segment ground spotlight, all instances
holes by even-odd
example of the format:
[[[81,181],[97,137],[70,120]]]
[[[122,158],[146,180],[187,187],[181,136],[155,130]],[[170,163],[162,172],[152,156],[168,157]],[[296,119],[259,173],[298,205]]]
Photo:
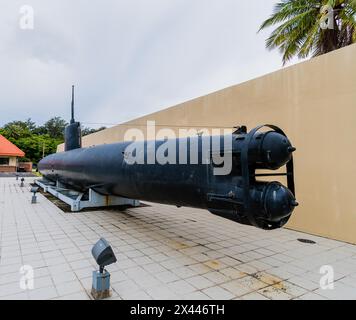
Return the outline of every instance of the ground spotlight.
[[[39,188],[37,187],[32,187],[30,191],[33,193],[32,199],[31,202],[33,204],[37,203],[37,198],[36,193],[38,192]]]
[[[110,295],[110,273],[104,268],[107,266],[117,262],[116,257],[111,247],[107,241],[102,237],[94,246],[92,249],[92,254],[95,260],[99,267],[99,270],[93,271],[93,278],[92,289],[91,294],[96,300],[108,298]]]

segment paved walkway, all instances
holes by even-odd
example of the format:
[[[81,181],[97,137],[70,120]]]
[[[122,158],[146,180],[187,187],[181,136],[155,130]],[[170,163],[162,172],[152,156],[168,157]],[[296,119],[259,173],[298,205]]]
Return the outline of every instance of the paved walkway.
[[[240,225],[212,215],[205,211],[186,208],[178,209],[174,207],[159,205],[128,210],[124,212],[112,211],[101,211],[81,213],[64,213],[41,195],[38,196],[39,204],[30,205],[31,195],[28,184],[22,189],[14,178],[0,178],[0,299],[90,299],[91,273],[96,266],[91,254],[91,247],[101,237],[106,238],[112,245],[119,262],[108,268],[112,278],[112,299],[356,299],[356,246],[284,229],[270,232]],[[333,266],[335,283],[333,291],[320,289],[321,269],[324,265]],[[28,264],[34,269],[34,288],[30,290],[20,289],[21,276],[20,267]],[[314,240],[316,244],[299,243],[299,237]],[[33,182],[33,178],[26,178],[27,183]]]

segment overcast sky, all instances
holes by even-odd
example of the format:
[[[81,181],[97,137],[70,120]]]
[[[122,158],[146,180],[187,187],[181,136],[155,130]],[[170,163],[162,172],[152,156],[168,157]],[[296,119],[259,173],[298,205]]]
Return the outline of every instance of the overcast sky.
[[[259,76],[282,68],[281,57],[277,51],[270,52],[265,49],[265,42],[268,32],[257,33],[260,23],[269,16],[276,0],[61,0],[0,0],[0,125],[10,121],[31,118],[40,124],[54,116],[60,116],[69,120],[70,106],[70,93],[72,82],[77,86],[76,111],[78,120],[90,127],[123,122]],[[25,4],[34,8],[34,30],[22,29],[20,9]]]

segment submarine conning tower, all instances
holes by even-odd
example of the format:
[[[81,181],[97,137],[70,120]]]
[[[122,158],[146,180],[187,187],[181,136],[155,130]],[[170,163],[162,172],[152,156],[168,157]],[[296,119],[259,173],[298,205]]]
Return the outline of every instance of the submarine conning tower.
[[[74,118],[74,84],[72,87],[72,91],[71,112],[71,119],[70,123],[65,129],[65,151],[70,151],[75,149],[79,149],[82,147],[81,136],[81,127],[80,122],[76,122]]]

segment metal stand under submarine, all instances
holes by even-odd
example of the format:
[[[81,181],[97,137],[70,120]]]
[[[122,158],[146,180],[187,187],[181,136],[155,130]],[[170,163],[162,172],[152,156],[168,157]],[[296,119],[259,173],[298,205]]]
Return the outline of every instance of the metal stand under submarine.
[[[281,129],[271,125],[258,127],[249,132],[244,126],[233,133],[231,147],[226,151],[222,142],[222,148],[216,152],[221,154],[231,153],[232,171],[225,175],[215,175],[216,164],[212,161],[202,161],[205,156],[203,151],[204,139],[211,141],[212,137],[197,136],[186,139],[174,139],[176,164],[161,164],[156,160],[153,164],[126,163],[127,149],[132,142],[124,142],[81,149],[81,137],[80,124],[74,120],[74,87],[72,93],[72,119],[65,131],[65,152],[53,154],[45,158],[37,166],[45,179],[62,190],[73,190],[82,196],[87,195],[101,199],[101,204],[112,204],[137,205],[138,200],[154,202],[178,206],[183,206],[206,209],[212,213],[239,223],[253,226],[267,230],[279,228],[287,223],[297,203],[295,197],[293,162],[293,153],[295,149]],[[198,164],[179,164],[181,147],[185,143],[198,146]],[[142,141],[142,155],[145,160],[152,157],[166,141]],[[271,177],[274,176],[287,176],[288,188],[277,182],[258,182],[257,177]],[[257,170],[277,170],[286,165],[286,173],[257,173]],[[106,200],[112,196],[117,197],[118,201],[110,203]],[[81,206],[71,206],[74,211],[80,210]],[[269,127],[269,131],[261,132],[262,127]],[[188,159],[191,153],[188,146]],[[226,137],[218,137],[223,141]],[[209,156],[214,157],[212,151]]]

